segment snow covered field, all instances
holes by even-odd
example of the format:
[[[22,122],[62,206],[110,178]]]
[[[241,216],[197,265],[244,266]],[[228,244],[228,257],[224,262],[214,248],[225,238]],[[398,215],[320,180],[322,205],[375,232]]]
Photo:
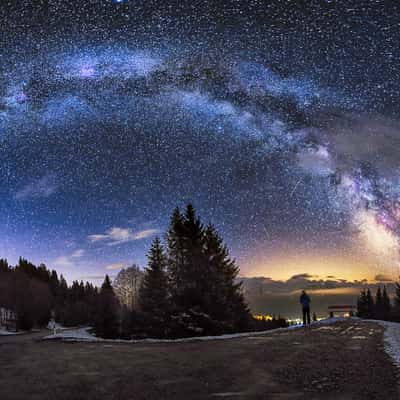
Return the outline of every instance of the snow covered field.
[[[66,330],[44,337],[43,340],[83,341],[124,343],[177,343],[199,341],[221,340],[260,336],[264,336],[273,333],[288,331],[301,328],[304,326],[302,325],[292,325],[292,326],[265,331],[247,332],[243,333],[219,335],[217,336],[205,336],[191,337],[179,339],[152,339],[152,338],[136,340],[106,339],[99,338],[89,333],[90,327],[79,328]],[[330,325],[342,320],[344,318],[330,318],[313,323],[312,325]]]

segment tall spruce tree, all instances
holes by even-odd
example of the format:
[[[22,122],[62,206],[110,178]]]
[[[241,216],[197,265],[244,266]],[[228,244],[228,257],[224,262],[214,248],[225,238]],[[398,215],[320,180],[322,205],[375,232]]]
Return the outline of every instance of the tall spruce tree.
[[[400,283],[396,282],[398,283],[395,283],[395,291],[394,302],[393,306],[392,315],[394,320],[400,322]]]
[[[251,318],[250,313],[243,296],[241,283],[237,281],[239,269],[235,263],[229,256],[229,252],[222,239],[212,225],[209,225],[205,231],[204,240],[204,251],[207,261],[207,271],[208,295],[206,298],[209,302],[207,305],[209,314],[214,318],[227,325],[231,330],[236,331],[248,328]]]
[[[7,259],[0,259],[0,273],[3,272],[9,272],[10,268],[8,264],[8,263]]]
[[[378,319],[383,319],[383,303],[382,292],[381,287],[378,287],[376,292],[375,303],[374,313],[374,317]]]
[[[169,300],[169,296],[168,279],[166,270],[167,266],[167,258],[165,254],[164,249],[159,238],[155,238],[148,255],[148,267],[146,268],[139,294],[139,302],[141,311],[148,315],[146,319],[150,325],[150,333],[158,335],[164,335],[164,328],[169,311],[170,313]]]
[[[176,312],[182,312],[193,308],[200,311],[203,300],[204,265],[203,242],[204,231],[200,219],[197,217],[193,206],[189,204],[184,215],[180,213],[179,208],[175,210],[171,220],[171,225],[167,235],[169,268],[168,269],[171,286],[172,302]]]
[[[385,284],[383,288],[382,299],[383,317],[385,320],[389,318],[390,317],[391,309],[392,308],[390,299],[388,295],[386,286]]]
[[[207,289],[205,285],[207,281],[207,266],[203,248],[204,229],[199,217],[197,217],[193,207],[190,203],[187,207],[183,223],[183,236],[185,263],[181,276],[182,280],[182,288],[180,302],[185,307],[197,309],[198,311],[205,312],[204,303],[204,298],[207,294]]]
[[[114,338],[118,336],[118,330],[119,326],[118,317],[118,302],[112,287],[110,279],[107,274],[101,288],[98,300],[98,304],[97,315],[95,325],[96,335],[105,338]]]
[[[374,301],[370,290],[368,287],[366,297],[366,318],[371,318],[374,316],[375,310],[375,306]]]
[[[364,290],[362,290],[358,298],[357,305],[357,316],[361,318],[366,318],[367,316],[367,298],[366,291]]]
[[[172,215],[169,229],[167,233],[167,242],[168,276],[173,303],[176,307],[177,306],[181,288],[181,276],[185,266],[184,228],[183,225],[184,218],[178,207],[176,207]]]
[[[395,293],[394,304],[396,308],[400,310],[400,283],[396,283],[395,286]]]
[[[179,320],[178,326],[192,326],[196,332],[215,332],[245,329],[251,318],[242,293],[241,286],[236,280],[238,273],[238,268],[229,257],[228,251],[222,240],[211,225],[205,229],[193,206],[189,203],[184,214],[175,208],[167,236],[168,271],[171,293],[171,302],[173,306],[173,321]],[[191,334],[182,330],[180,334]]]

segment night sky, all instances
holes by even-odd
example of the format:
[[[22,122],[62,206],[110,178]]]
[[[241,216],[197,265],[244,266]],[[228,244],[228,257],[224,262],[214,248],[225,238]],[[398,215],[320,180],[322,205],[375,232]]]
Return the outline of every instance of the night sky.
[[[155,235],[164,235],[174,206],[192,202],[205,223],[212,221],[225,239],[245,276],[264,276],[284,280],[295,274],[309,274],[320,279],[373,279],[377,275],[392,278],[399,276],[400,192],[400,9],[397,1],[232,1],[185,1],[117,0],[79,1],[51,0],[47,1],[2,1],[0,15],[0,255],[15,264],[19,255],[62,272],[68,279],[89,279],[96,282],[106,273],[116,274],[121,267],[136,263],[144,267],[149,244]]]

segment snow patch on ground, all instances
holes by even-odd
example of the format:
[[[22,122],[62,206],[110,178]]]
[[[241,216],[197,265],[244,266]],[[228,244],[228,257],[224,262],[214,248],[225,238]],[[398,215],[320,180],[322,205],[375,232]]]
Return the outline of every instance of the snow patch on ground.
[[[103,340],[92,335],[89,331],[92,327],[82,327],[84,328],[68,329],[64,329],[54,334],[46,336],[42,339],[51,340],[58,339],[62,340],[71,341],[99,341]]]
[[[392,359],[395,365],[400,368],[400,323],[386,321],[374,320],[366,320],[369,321],[375,322],[377,323],[385,328],[384,335],[384,343],[385,349]]]
[[[59,323],[55,322],[54,320],[50,320],[47,326],[47,329],[52,330],[60,331],[70,329],[70,328],[64,326]]]
[[[240,338],[253,338],[257,336],[265,336],[273,333],[290,331],[294,329],[298,329],[303,327],[303,325],[292,325],[292,326],[265,331],[248,332],[242,333],[213,336],[204,336],[175,339],[152,339],[152,338],[136,340],[106,339],[99,338],[93,335],[88,331],[92,328],[89,327],[65,330],[52,335],[47,336],[42,339],[47,340],[79,341],[100,342],[125,343],[179,343],[199,341],[222,340]],[[330,325],[342,320],[344,318],[329,318],[314,323],[311,325]]]
[[[5,329],[1,328],[0,329],[0,336],[8,336],[24,334],[26,332],[19,331],[17,332],[13,331],[9,331]]]

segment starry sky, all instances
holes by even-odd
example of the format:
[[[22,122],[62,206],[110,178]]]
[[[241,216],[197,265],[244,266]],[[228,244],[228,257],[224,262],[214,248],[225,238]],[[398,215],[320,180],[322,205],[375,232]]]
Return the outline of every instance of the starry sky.
[[[3,1],[0,7],[0,255],[13,263],[21,256],[56,269],[70,279],[87,279],[97,282],[107,273],[114,274],[121,268],[135,262],[144,267],[149,246],[154,236],[165,233],[173,207],[192,202],[205,222],[212,221],[224,237],[245,276],[262,276],[285,280],[300,273],[319,279],[393,279],[399,275],[400,201],[400,8],[397,1],[330,0],[286,1],[247,0],[203,1],[107,0],[93,1],[44,0],[40,1]]]

